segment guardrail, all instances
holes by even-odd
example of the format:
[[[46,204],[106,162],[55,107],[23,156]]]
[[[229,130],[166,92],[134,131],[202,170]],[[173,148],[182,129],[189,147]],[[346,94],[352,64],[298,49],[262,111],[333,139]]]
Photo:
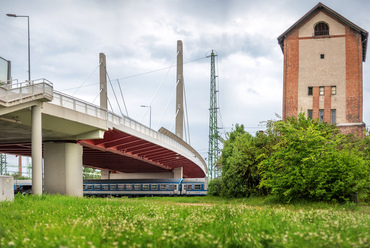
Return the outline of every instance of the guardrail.
[[[171,138],[152,129],[126,116],[121,116],[117,115],[112,112],[102,109],[98,106],[93,104],[54,90],[54,97],[51,103],[56,105],[76,111],[85,114],[108,121],[115,125],[120,126],[128,127],[136,131],[149,136],[184,152],[185,153],[195,157],[195,155],[189,151],[186,147]]]
[[[16,83],[8,83],[0,85],[0,104],[4,106],[9,106],[40,99],[45,99],[47,102],[53,99],[53,83],[43,78],[39,79],[20,83],[15,79]]]

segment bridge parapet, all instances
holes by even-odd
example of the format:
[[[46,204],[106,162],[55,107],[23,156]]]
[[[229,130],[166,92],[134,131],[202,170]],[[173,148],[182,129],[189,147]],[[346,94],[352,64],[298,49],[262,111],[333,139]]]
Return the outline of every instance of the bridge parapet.
[[[90,103],[56,91],[54,91],[54,100],[50,103],[60,106],[107,121],[107,129],[116,129],[130,134],[156,144],[160,144],[168,149],[172,150],[190,159],[201,168],[206,173],[207,169],[204,161],[196,151],[183,141],[179,141],[176,135],[169,135],[169,131],[163,132],[154,130],[126,116],[120,116],[106,110],[102,109],[98,106]]]
[[[37,79],[30,82],[22,82],[20,83],[16,80],[10,83],[4,84],[0,86],[0,106],[10,107],[15,105],[24,103],[36,100],[47,101],[51,101],[53,98],[53,84],[49,81],[45,79]]]

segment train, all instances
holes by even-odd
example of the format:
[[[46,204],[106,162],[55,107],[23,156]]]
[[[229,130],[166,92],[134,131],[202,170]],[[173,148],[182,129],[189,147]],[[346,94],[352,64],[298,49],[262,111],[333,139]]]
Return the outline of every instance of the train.
[[[84,180],[83,185],[83,194],[87,196],[95,195],[104,196],[204,196],[207,194],[208,186],[206,178],[188,178],[184,179],[180,178],[170,178],[166,179],[111,179],[107,180],[103,179],[95,180]]]
[[[83,196],[99,196],[103,197],[116,196],[126,196],[130,197],[143,196],[204,196],[207,194],[208,188],[207,178],[169,178],[165,179],[105,179],[83,180]],[[32,185],[29,180],[27,183],[22,180],[14,181],[15,185],[14,186],[15,189],[22,189],[26,185],[27,190]],[[28,190],[25,194],[31,193],[33,192]],[[23,192],[19,190],[16,191],[23,193]]]

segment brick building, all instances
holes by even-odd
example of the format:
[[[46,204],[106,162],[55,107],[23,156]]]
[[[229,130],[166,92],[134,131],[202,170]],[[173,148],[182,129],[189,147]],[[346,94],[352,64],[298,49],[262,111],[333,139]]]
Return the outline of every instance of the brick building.
[[[363,120],[363,79],[362,64],[365,60],[366,56],[368,32],[359,27],[322,3],[318,4],[277,38],[284,55],[283,112],[283,119],[293,115],[297,116],[299,112],[303,112],[311,118],[326,122],[335,124],[345,133],[362,133],[365,127]]]

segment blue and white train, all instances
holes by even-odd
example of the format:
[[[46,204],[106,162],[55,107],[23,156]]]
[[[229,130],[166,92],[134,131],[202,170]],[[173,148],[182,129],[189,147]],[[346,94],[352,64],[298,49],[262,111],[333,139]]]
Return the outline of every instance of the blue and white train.
[[[208,187],[206,178],[192,178],[182,179],[180,178],[176,179],[170,178],[168,179],[111,179],[107,180],[103,179],[97,180],[84,180],[83,185],[83,194],[89,196],[95,195],[98,196],[206,196]]]

